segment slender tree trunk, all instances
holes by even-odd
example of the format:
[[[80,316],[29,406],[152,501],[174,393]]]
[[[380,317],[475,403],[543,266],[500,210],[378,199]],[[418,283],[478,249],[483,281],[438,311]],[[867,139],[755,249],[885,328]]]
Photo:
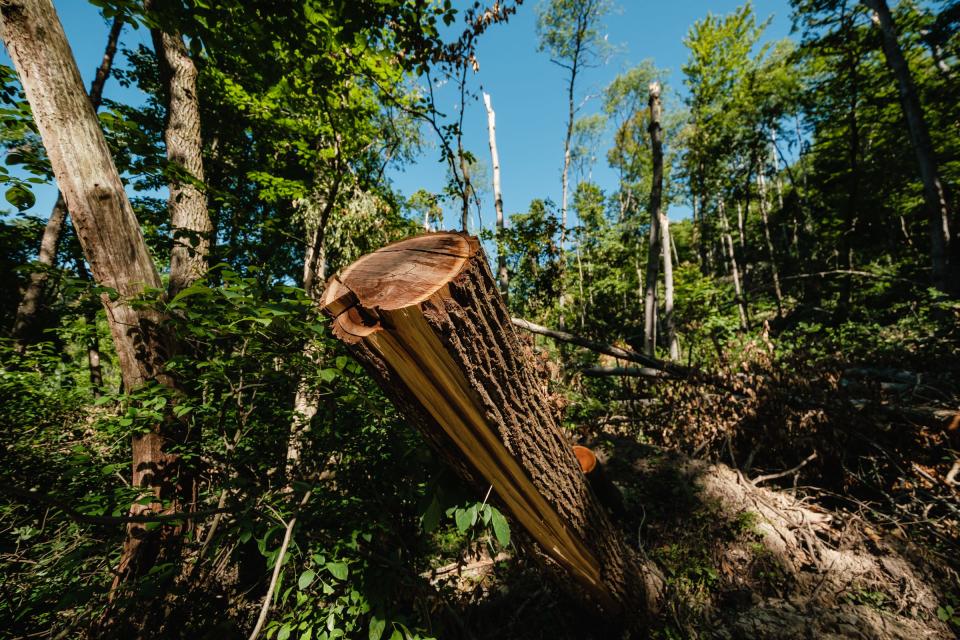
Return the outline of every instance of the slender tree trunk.
[[[739,314],[741,328],[745,331],[748,329],[748,317],[746,303],[743,297],[742,286],[733,239],[730,230],[725,208],[724,202],[721,198],[718,202],[718,211],[721,225],[722,237],[728,256],[728,263],[733,281],[734,288]]]
[[[663,323],[666,329],[670,359],[675,361],[680,357],[674,319],[673,280],[673,268],[671,252],[671,239],[668,219],[662,202],[663,180],[663,143],[661,89],[659,83],[654,82],[649,85],[649,133],[651,140],[653,171],[651,191],[651,223],[659,233],[659,247],[663,262],[664,288],[664,310]],[[645,350],[647,355],[654,355],[655,341],[648,338],[647,312],[645,307]],[[648,255],[648,285],[646,302],[649,302],[650,294],[649,284],[652,278],[654,286],[654,304],[655,300],[656,272],[650,273],[650,261]],[[655,250],[651,241],[651,256]]]
[[[168,208],[170,213],[173,238],[170,260],[169,295],[174,296],[205,273],[210,248],[212,227],[203,190],[204,178],[197,83],[197,70],[179,32],[168,33],[154,27],[151,34],[163,84],[166,90],[167,105],[166,122],[164,135],[168,162],[169,190]],[[169,0],[146,0],[145,7],[148,11],[163,8]]]
[[[4,44],[14,63],[33,112],[33,116],[71,216],[79,240],[96,282],[117,292],[116,299],[102,295],[126,390],[136,390],[150,380],[173,389],[176,383],[162,366],[176,346],[163,330],[163,316],[151,308],[130,305],[128,301],[142,293],[145,287],[160,288],[161,282],[88,97],[51,0],[9,0],[0,4]],[[133,484],[153,499],[147,504],[134,503],[130,513],[173,512],[192,496],[184,496],[179,453],[171,450],[181,439],[169,420],[133,438]],[[148,531],[143,524],[130,524],[115,585],[132,575],[143,575],[162,556],[175,559],[164,551],[177,550],[181,537],[180,524],[164,524]]]
[[[67,209],[62,193],[59,193],[44,230],[37,262],[45,268],[31,273],[30,280],[18,307],[11,335],[17,341],[17,348],[21,353],[26,344],[25,338],[35,323],[42,298],[44,284],[49,274],[47,269],[55,265],[57,248],[67,213]],[[105,83],[109,75],[115,55],[120,34],[124,23],[122,17],[117,16],[112,23],[103,57],[91,84],[89,99],[95,111],[99,108]]]
[[[955,275],[957,268],[951,250],[950,224],[954,215],[941,180],[933,146],[913,79],[899,43],[893,18],[886,0],[863,0],[864,4],[873,11],[872,18],[882,34],[883,49],[887,63],[896,80],[909,135],[916,157],[923,186],[929,224],[931,245],[931,261],[934,285],[942,291],[957,290],[958,284]]]
[[[743,203],[738,201],[737,204],[737,218],[738,240],[738,245],[742,256],[742,253],[745,249],[745,224],[743,207]]]
[[[499,158],[496,141],[496,127],[495,114],[489,94],[483,92],[483,98],[488,118],[488,127],[493,177],[494,201],[497,218],[496,226],[497,240],[497,271],[499,288],[502,296],[507,300],[509,289],[509,277],[506,262],[506,256],[504,244],[505,223],[501,187]]]
[[[534,555],[554,572],[563,571],[565,584],[587,596],[588,601],[610,615],[640,616],[658,610],[662,583],[658,570],[632,553],[591,490],[568,441],[547,405],[542,383],[531,375],[526,358],[477,239],[458,234],[432,234],[406,240],[364,257],[329,282],[321,306],[334,320],[334,334],[343,340],[403,413],[439,452],[481,495],[489,486],[508,514],[536,540],[540,553]]]
[[[840,241],[841,267],[847,271],[852,271],[855,265],[854,256],[854,238],[858,224],[859,214],[860,169],[861,142],[860,138],[858,110],[859,104],[859,60],[852,44],[848,48],[847,66],[851,84],[847,115],[848,134],[849,138],[847,147],[849,168],[847,192],[847,203],[844,213],[844,227]],[[846,275],[841,281],[835,316],[837,322],[845,321],[849,315],[853,285],[852,276]]]
[[[768,205],[766,187],[766,183],[762,165],[757,174],[758,194],[758,199],[770,265],[777,307],[777,314],[779,318],[783,318],[783,299],[780,282],[779,271],[777,263],[777,258],[769,226]]]
[[[648,129],[651,139],[653,165],[651,191],[649,203],[650,229],[644,301],[644,354],[651,356],[655,355],[656,335],[656,322],[658,271],[661,258],[663,236],[660,228],[662,213],[663,163],[662,140],[662,128],[660,122],[660,85],[652,82],[649,88],[650,125]]]
[[[322,295],[327,272],[325,244],[326,229],[340,192],[345,170],[341,162],[340,151],[340,142],[338,137],[335,174],[315,229],[310,234],[311,240],[305,251],[303,273],[303,286],[308,297],[315,302],[319,301]],[[285,474],[288,482],[298,474],[302,477],[302,469],[297,469],[303,462],[303,452],[306,446],[312,421],[319,409],[319,399],[316,390],[306,378],[300,378],[294,398],[294,414],[287,443]],[[302,354],[305,360],[319,363],[322,353],[316,342],[309,340],[304,344]]]
[[[99,334],[97,326],[97,307],[84,302],[84,316],[87,327],[84,337],[87,349],[89,378],[93,395],[97,397],[101,397],[103,386],[103,378],[101,360],[101,355],[99,347]],[[75,264],[78,275],[83,279],[88,281],[92,280],[81,255],[75,255]]]

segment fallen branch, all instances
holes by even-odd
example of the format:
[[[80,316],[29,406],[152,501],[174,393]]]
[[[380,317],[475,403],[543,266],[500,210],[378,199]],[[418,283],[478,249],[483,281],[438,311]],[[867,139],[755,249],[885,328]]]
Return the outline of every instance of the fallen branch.
[[[149,515],[105,516],[92,515],[83,513],[70,506],[68,502],[56,497],[7,485],[1,485],[0,491],[20,498],[54,507],[60,510],[71,519],[87,524],[112,525],[135,523],[147,523],[192,520],[225,513],[234,513],[238,510],[231,508],[218,508],[188,512],[178,512]]]
[[[581,373],[586,376],[593,377],[617,376],[626,377],[665,378],[670,377],[665,371],[647,367],[602,367],[598,366],[584,369]]]
[[[771,474],[762,475],[750,481],[754,486],[767,481],[773,480],[792,475],[798,472],[809,463],[817,458],[817,453],[815,451],[797,465],[792,468],[785,471]]]
[[[598,342],[579,336],[562,331],[550,329],[520,318],[510,318],[513,325],[539,335],[543,335],[560,341],[569,343],[617,358],[644,365],[651,368],[678,376],[685,376],[692,372],[689,368],[664,361],[629,350],[622,349],[613,345]]]

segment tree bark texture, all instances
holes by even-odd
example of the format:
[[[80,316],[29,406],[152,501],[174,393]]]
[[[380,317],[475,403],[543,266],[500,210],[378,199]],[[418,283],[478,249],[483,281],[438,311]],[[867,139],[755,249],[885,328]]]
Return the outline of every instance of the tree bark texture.
[[[57,248],[67,214],[67,207],[61,192],[58,196],[44,229],[37,261],[43,268],[32,273],[28,284],[17,310],[11,334],[17,342],[17,348],[22,351],[26,343],[25,339],[34,325],[43,298],[43,287],[49,275],[47,268],[55,266]],[[119,16],[114,19],[110,30],[104,54],[91,85],[89,98],[94,111],[98,110],[102,100],[103,88],[111,70],[124,20]]]
[[[477,239],[463,234],[434,233],[402,241],[365,256],[329,281],[321,306],[332,317],[334,334],[345,342],[405,416],[465,479],[482,491],[489,485],[510,516],[537,542],[544,555],[534,554],[554,570],[559,565],[594,605],[608,614],[638,616],[655,612],[659,606],[662,579],[656,569],[633,554],[590,489],[567,440],[548,407],[542,384],[534,377]]]
[[[886,0],[862,0],[873,13],[873,20],[881,32],[884,53],[888,65],[896,80],[909,135],[918,163],[928,217],[931,246],[931,262],[935,287],[944,291],[957,288],[957,283],[952,276],[958,265],[952,264],[950,225],[952,218],[952,211],[941,180],[933,146],[915,85],[907,62],[900,46],[893,18]]]
[[[160,71],[161,79],[167,94],[167,109],[164,135],[168,162],[169,188],[168,208],[170,213],[173,241],[170,258],[169,295],[174,296],[205,273],[210,248],[212,228],[203,187],[204,178],[199,104],[197,90],[197,70],[179,32],[170,33],[154,28],[151,33]],[[144,3],[147,9],[162,8],[165,0],[155,0]]]
[[[129,301],[142,293],[145,287],[160,288],[161,282],[120,179],[51,0],[11,0],[0,4],[3,40],[17,70],[85,256],[97,283],[117,292],[115,299],[104,293],[102,297],[126,390],[135,390],[151,380],[172,388],[175,383],[162,367],[173,345],[162,329],[162,316],[153,309],[132,307]],[[133,437],[133,484],[156,498],[149,504],[133,504],[132,515],[176,509],[180,493],[178,455],[166,451],[171,437],[157,424],[151,432]],[[149,569],[170,540],[179,540],[180,526],[169,524],[148,532],[142,524],[131,524],[116,581]]]
[[[491,156],[493,179],[494,201],[497,218],[496,228],[497,232],[497,277],[501,295],[506,299],[509,291],[509,277],[507,267],[503,235],[505,231],[505,223],[501,188],[499,156],[496,141],[496,125],[495,114],[489,94],[483,92],[483,98],[487,113],[488,121],[489,143]]]

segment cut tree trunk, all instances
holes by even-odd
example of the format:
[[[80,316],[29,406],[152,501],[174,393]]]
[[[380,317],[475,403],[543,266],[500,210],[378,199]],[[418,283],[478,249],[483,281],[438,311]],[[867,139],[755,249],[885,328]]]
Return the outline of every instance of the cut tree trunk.
[[[365,256],[329,281],[321,305],[333,319],[333,333],[346,344],[402,412],[423,434],[446,461],[481,492],[489,485],[510,516],[540,545],[536,556],[554,571],[558,567],[578,585],[578,593],[603,612],[636,620],[659,610],[662,580],[658,571],[631,551],[588,485],[565,436],[549,409],[542,384],[534,377],[477,239],[466,235],[437,232],[394,243]]]
[[[952,265],[950,225],[953,213],[941,179],[930,135],[910,69],[901,49],[892,15],[886,0],[863,0],[863,4],[873,11],[872,18],[882,34],[883,49],[888,66],[895,77],[908,132],[919,167],[919,171],[924,190],[924,197],[927,210],[931,244],[931,261],[935,286],[942,291],[955,290],[958,286],[955,276],[958,265]]]
[[[483,97],[488,117],[489,146],[490,146],[493,177],[494,201],[497,218],[496,226],[497,266],[497,277],[501,294],[506,300],[509,290],[509,277],[506,262],[504,239],[505,223],[501,187],[499,156],[496,141],[496,127],[495,112],[492,106],[490,95],[484,92]]]
[[[67,208],[61,192],[58,196],[44,229],[37,261],[43,268],[32,273],[28,284],[17,310],[11,334],[17,344],[17,349],[22,352],[26,344],[26,339],[35,323],[42,299],[43,287],[49,275],[47,268],[55,266],[57,248],[67,214]],[[99,109],[102,99],[103,89],[110,72],[124,22],[122,16],[117,16],[112,23],[103,57],[91,84],[89,99],[95,111]]]
[[[173,297],[205,273],[210,246],[212,227],[202,186],[204,178],[199,104],[197,90],[197,70],[179,33],[175,31],[169,33],[154,27],[151,33],[163,85],[166,90],[167,108],[164,135],[168,164],[169,189],[168,208],[171,218],[173,241],[170,257],[169,295]],[[162,9],[167,0],[152,0],[144,3],[147,10]]]
[[[104,292],[102,296],[125,388],[132,391],[153,380],[172,389],[176,384],[162,366],[175,346],[163,329],[163,316],[147,306],[129,304],[147,288],[160,288],[161,282],[92,107],[51,0],[12,0],[0,3],[3,40],[17,70],[54,173],[69,210],[79,240],[96,282],[117,292],[115,299]],[[133,438],[133,484],[154,500],[147,504],[134,503],[131,515],[177,510],[182,498],[179,455],[169,449],[178,442],[171,425],[163,423]],[[126,578],[146,572],[166,550],[179,543],[181,526],[167,523],[149,531],[140,523],[130,524],[115,586]]]

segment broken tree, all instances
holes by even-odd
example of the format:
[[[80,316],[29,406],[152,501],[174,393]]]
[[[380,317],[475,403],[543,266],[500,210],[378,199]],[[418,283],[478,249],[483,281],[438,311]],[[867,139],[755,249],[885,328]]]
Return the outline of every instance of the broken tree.
[[[392,244],[362,258],[329,281],[321,305],[333,319],[334,335],[343,340],[404,414],[452,466],[474,486],[491,487],[498,500],[539,545],[545,555],[536,555],[553,569],[557,565],[570,575],[598,608],[610,614],[629,613],[632,619],[658,611],[663,582],[655,567],[635,556],[593,493],[564,434],[549,410],[543,388],[531,370],[477,239],[458,233],[433,233]]]

